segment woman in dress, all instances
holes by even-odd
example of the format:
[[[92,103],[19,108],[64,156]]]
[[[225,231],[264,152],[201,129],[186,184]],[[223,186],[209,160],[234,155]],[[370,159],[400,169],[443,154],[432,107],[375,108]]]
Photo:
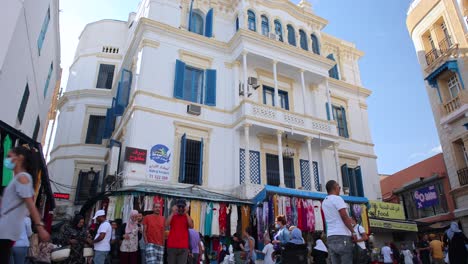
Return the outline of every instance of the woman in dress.
[[[18,146],[9,151],[4,161],[4,167],[13,171],[14,176],[4,191],[0,207],[0,234],[0,263],[4,263],[8,264],[10,261],[11,250],[13,245],[20,237],[24,224],[22,220],[29,212],[33,223],[38,233],[39,238],[43,241],[49,241],[50,235],[45,229],[38,211],[35,205],[34,200],[33,178],[36,174],[35,162],[34,156],[29,147],[22,146]]]
[[[456,222],[452,222],[449,229],[446,232],[444,236],[444,242],[448,245],[448,249],[449,263],[452,264],[466,264],[468,255],[467,250],[465,244],[468,244],[468,239],[459,228],[458,224]]]
[[[125,225],[125,230],[120,248],[120,264],[138,264],[138,235],[140,231],[137,218],[138,216],[138,210],[132,210],[128,221]]]
[[[244,251],[245,251],[247,255],[246,264],[255,263],[256,259],[255,245],[255,241],[253,237],[252,236],[252,231],[251,227],[247,227],[244,232],[243,234],[245,243],[244,247]]]
[[[79,264],[84,263],[85,260],[83,256],[83,250],[85,246],[88,235],[86,228],[84,226],[84,217],[80,215],[76,215],[72,221],[69,225],[65,226],[64,227],[61,242],[62,245],[69,245],[71,250],[69,258],[62,263],[68,264]]]

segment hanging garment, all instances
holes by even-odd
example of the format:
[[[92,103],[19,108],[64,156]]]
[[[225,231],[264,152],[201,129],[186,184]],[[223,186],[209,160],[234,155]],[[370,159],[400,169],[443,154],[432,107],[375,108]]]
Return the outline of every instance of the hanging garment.
[[[114,196],[108,197],[109,201],[107,209],[106,219],[109,220],[115,220],[115,214],[116,204],[117,198]]]
[[[225,203],[220,203],[219,206],[219,232],[221,236],[225,236],[227,232],[226,233],[227,225],[227,204]]]
[[[285,210],[284,201],[284,197],[282,196],[277,196],[278,202],[278,214],[280,215],[284,215],[285,217]]]
[[[4,166],[2,166],[2,186],[7,186],[12,179],[13,177],[13,170],[8,169]],[[12,142],[9,135],[7,135],[4,140],[3,143],[3,158],[2,162],[7,156],[9,151],[12,147]]]
[[[299,229],[303,230],[304,227],[303,222],[303,217],[302,203],[302,199],[300,198],[298,198],[296,202],[296,205],[298,217],[298,221],[297,226]]]
[[[268,223],[274,225],[275,219],[276,221],[275,216],[273,198],[274,197],[270,196],[268,202],[268,217],[270,222]]]
[[[211,202],[209,202],[206,208],[205,221],[205,234],[206,236],[210,236],[212,235],[212,231],[213,213],[213,203]]]
[[[302,213],[302,228],[299,229],[303,230],[306,230],[307,228],[307,201],[306,199],[302,199],[302,209],[301,207]]]
[[[274,214],[274,218],[277,219],[275,218],[279,215],[278,202],[278,195],[274,194],[272,200],[273,200]]]
[[[145,196],[144,199],[144,203],[143,210],[146,212],[153,211],[153,207],[154,201],[153,203],[154,196]]]
[[[287,225],[289,226],[293,225],[293,218],[291,204],[291,198],[289,197],[282,197],[284,198],[285,210],[287,221]]]
[[[324,231],[323,220],[322,221],[321,206],[321,202],[317,200],[316,200],[314,201],[313,202],[314,209],[315,225],[315,231]]]
[[[226,207],[226,218],[225,235],[228,239],[229,238],[232,236],[231,229],[231,211],[232,213],[231,207],[232,206],[228,205]],[[221,219],[221,214],[220,217]],[[220,224],[221,226],[221,223]]]
[[[133,195],[127,195],[125,196],[124,197],[124,202],[122,216],[123,223],[127,223],[128,219],[130,218],[130,214],[133,209],[133,205],[134,199]]]
[[[257,241],[263,241],[263,234],[265,230],[264,220],[263,213],[263,207],[258,206],[256,209],[257,225],[257,234],[258,236]]]
[[[238,206],[232,203],[230,213],[231,211],[230,228],[231,234],[234,235],[237,231],[237,226],[239,217],[238,216]]]
[[[307,214],[307,231],[310,232],[314,232],[315,230],[315,216],[314,205],[314,201],[312,200],[307,200],[307,204],[306,208]]]
[[[214,236],[219,236],[220,232],[219,219],[219,213],[220,207],[219,203],[214,203],[213,206],[213,214],[212,218],[211,235]]]
[[[200,222],[201,206],[201,202],[199,201],[194,200],[192,201],[191,202],[190,211],[190,215],[193,221],[194,226],[194,230],[200,231]]]
[[[364,228],[367,234],[370,234],[369,218],[368,217],[367,206],[363,204],[361,206],[361,224]]]
[[[116,197],[115,212],[114,216],[116,220],[117,219],[122,219],[122,214],[124,203],[124,196],[120,196],[122,195]]]
[[[201,202],[200,220],[199,228],[199,232],[203,235],[205,235],[205,225],[206,213],[207,205],[209,205],[205,202]]]
[[[172,210],[173,203],[174,199],[175,198],[166,198],[166,200],[164,204],[165,204],[163,212],[164,212],[163,215],[165,216],[169,216]]]
[[[246,205],[243,205],[241,208],[241,224],[242,230],[240,231],[245,231],[246,228],[249,227],[250,223],[250,207]]]
[[[292,223],[294,226],[298,226],[298,220],[297,203],[297,199],[298,198],[295,197],[291,198],[292,217]]]
[[[262,214],[262,218],[263,224],[264,229],[268,230],[269,224],[269,204],[266,200],[264,203],[263,201],[263,206],[262,210],[263,210]]]
[[[154,196],[153,200],[153,204],[159,204],[161,207],[161,212],[165,213],[164,212],[165,208],[165,202],[163,197],[158,196]],[[164,214],[162,215],[164,216]]]

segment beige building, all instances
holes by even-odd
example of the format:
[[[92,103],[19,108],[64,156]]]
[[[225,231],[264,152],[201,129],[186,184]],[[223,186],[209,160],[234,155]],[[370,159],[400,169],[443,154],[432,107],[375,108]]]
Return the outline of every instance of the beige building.
[[[426,82],[426,89],[429,97],[442,147],[447,168],[451,187],[451,194],[454,198],[456,207],[455,216],[462,224],[464,231],[468,233],[468,153],[466,149],[468,145],[468,86],[468,74],[466,54],[468,46],[467,39],[467,28],[468,0],[414,0],[407,13],[407,27],[414,44],[419,62]]]

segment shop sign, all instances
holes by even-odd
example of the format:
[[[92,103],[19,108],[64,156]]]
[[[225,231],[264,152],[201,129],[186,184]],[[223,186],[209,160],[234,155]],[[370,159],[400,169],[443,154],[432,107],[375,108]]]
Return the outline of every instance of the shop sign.
[[[56,199],[61,199],[68,200],[70,198],[70,194],[64,193],[54,193],[53,196]]]
[[[160,181],[169,181],[171,176],[172,159],[171,157],[172,153],[170,149],[165,145],[161,144],[157,144],[152,147],[148,155],[147,170],[149,180],[150,179]]]
[[[389,221],[373,219],[369,219],[370,221],[370,226],[376,228],[383,228],[395,230],[401,230],[405,231],[418,232],[418,229],[416,224],[410,223],[402,223]]]
[[[125,152],[125,158],[124,160],[128,162],[138,163],[142,164],[146,164],[147,158],[147,150],[143,149],[134,148],[130,147],[126,147]]]
[[[427,207],[431,207],[438,204],[438,196],[437,191],[434,185],[432,185],[427,187],[419,189],[420,190],[415,191],[414,196],[415,202],[418,209],[426,208]]]
[[[400,204],[391,203],[376,201],[369,201],[371,207],[368,212],[369,217],[376,218],[397,219],[401,220],[405,220],[405,216],[403,206]]]

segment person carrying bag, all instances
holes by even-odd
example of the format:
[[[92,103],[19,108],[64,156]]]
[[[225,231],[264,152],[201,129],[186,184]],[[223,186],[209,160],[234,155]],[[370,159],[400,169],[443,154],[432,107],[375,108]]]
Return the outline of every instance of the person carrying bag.
[[[368,237],[366,233],[364,228],[359,224],[357,224],[357,220],[355,216],[353,216],[352,219],[352,224],[354,228],[354,232],[357,234],[356,239],[353,250],[353,264],[365,264],[369,263],[370,258],[369,257],[365,243],[368,239]]]

